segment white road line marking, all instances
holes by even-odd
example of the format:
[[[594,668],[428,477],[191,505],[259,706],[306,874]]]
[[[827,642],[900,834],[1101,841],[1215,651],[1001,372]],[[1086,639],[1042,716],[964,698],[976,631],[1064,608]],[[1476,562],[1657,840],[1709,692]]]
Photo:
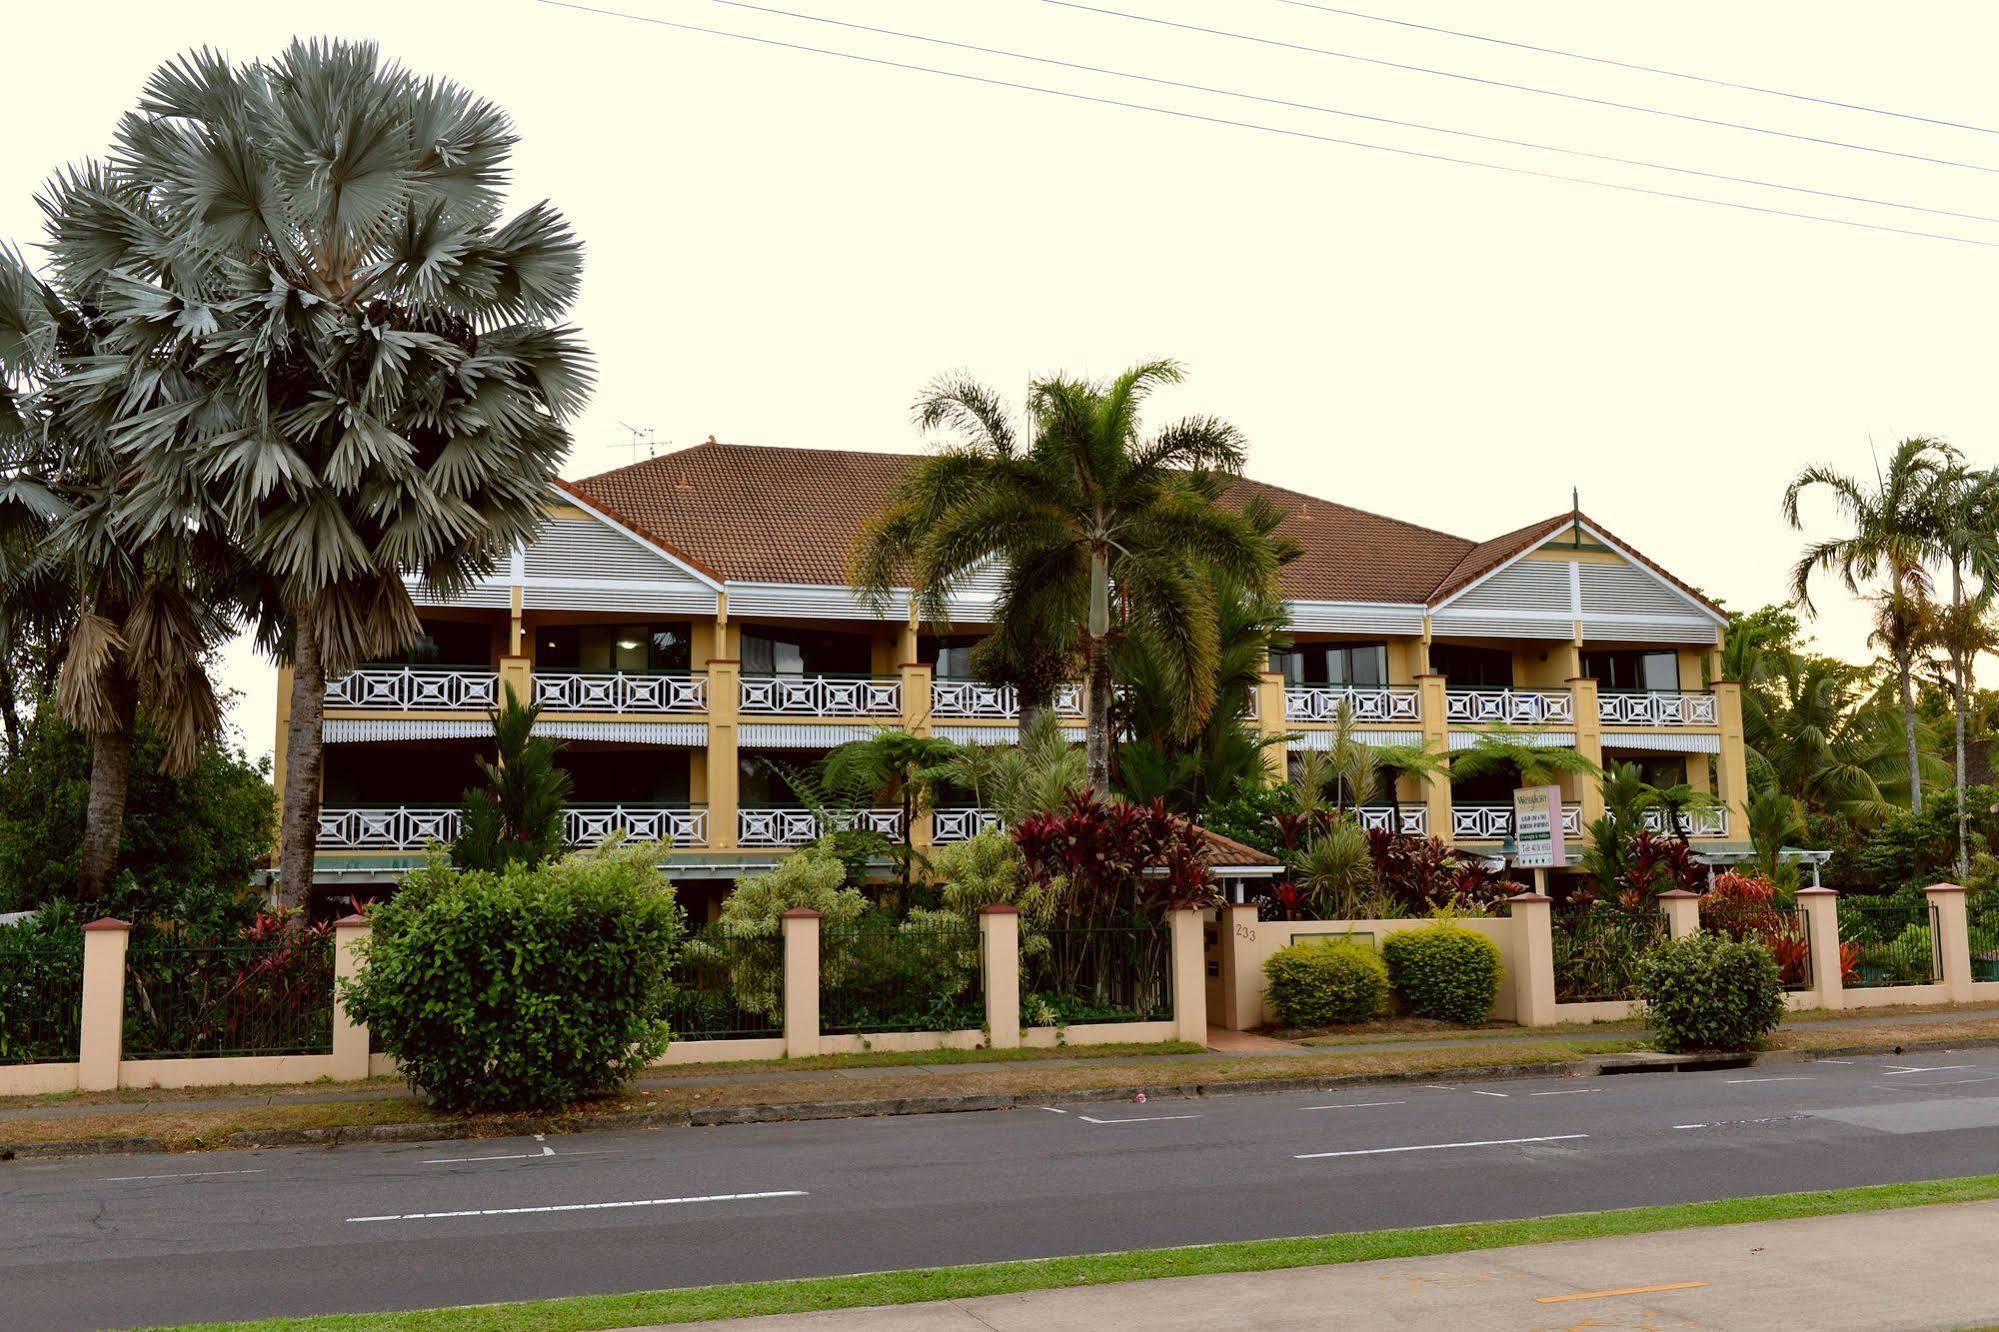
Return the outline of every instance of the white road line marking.
[[[121,1182],[206,1177],[249,1175],[267,1173],[264,1168],[252,1169],[203,1171],[125,1176],[103,1177],[100,1182]]]
[[[352,1217],[345,1219],[350,1223],[361,1223],[556,1213],[755,1200],[809,1196],[805,1190],[779,1190],[757,1192],[657,1199],[434,1212]]]
[[[1060,1115],[1066,1115],[1070,1112],[1051,1106],[1043,1106],[1042,1109]]]
[[[1539,1143],[1583,1139],[1590,1135],[1578,1133],[1497,1140],[1480,1140],[1435,1144],[1428,1144],[1301,1154],[1295,1154],[1294,1159],[1316,1159],[1438,1150]]]
[[[1678,1124],[1671,1127],[1677,1130],[1694,1130],[1701,1129],[1711,1126],[1705,1123],[1690,1123],[1686,1124]]]
[[[1360,1103],[1344,1103],[1302,1107],[1302,1109],[1310,1111],[1343,1109],[1350,1108],[1371,1108],[1404,1105],[1406,1101],[1396,1100],[1391,1101]]]
[[[1456,1086],[1432,1084],[1422,1084],[1423,1089],[1442,1090],[1456,1090]]]
[[[1853,1064],[1856,1061],[1839,1059],[1820,1059],[1813,1062],[1826,1064],[1847,1065]]]
[[[1727,1085],[1814,1080],[1808,1077],[1796,1076],[1777,1076],[1769,1077],[1725,1080]]]
[[[1509,1097],[1507,1093],[1474,1089],[1470,1089],[1472,1094],[1491,1097],[1495,1097],[1504,1099]]]
[[[1203,1117],[1198,1114],[1136,1117],[1113,1119],[1102,1119],[1084,1115],[1076,1116],[1083,1122],[1100,1125],[1132,1123],[1160,1122],[1178,1120],[1188,1120]]]
[[[552,1147],[544,1146],[541,1152],[513,1154],[501,1154],[453,1158],[425,1159],[421,1163],[426,1164],[451,1164],[519,1160],[537,1160],[553,1157],[557,1154]]]
[[[1951,1065],[1949,1066],[1902,1067],[1892,1067],[1890,1071],[1884,1072],[1882,1076],[1895,1076],[1917,1072],[1956,1071],[1975,1067],[1970,1065]]]
[[[1603,1090],[1602,1088],[1589,1088],[1585,1089],[1575,1089],[1544,1091],[1529,1093],[1530,1096],[1552,1096],[1578,1094],[1595,1094]]]
[[[1922,1084],[1930,1086],[1941,1086],[1962,1085],[1995,1081],[1999,1081],[1999,1075],[1993,1075],[1957,1080],[1948,1080],[1934,1084]]]

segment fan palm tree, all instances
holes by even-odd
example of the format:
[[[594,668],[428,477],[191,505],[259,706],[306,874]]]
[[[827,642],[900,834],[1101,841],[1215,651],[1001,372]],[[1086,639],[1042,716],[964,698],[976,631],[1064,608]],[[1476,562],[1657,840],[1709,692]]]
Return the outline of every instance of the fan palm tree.
[[[79,191],[71,203],[86,215],[52,247],[63,273],[106,272],[100,307],[113,333],[90,382],[120,456],[150,461],[132,496],[135,530],[157,537],[198,502],[208,529],[229,534],[265,579],[259,638],[294,667],[281,826],[280,890],[294,904],[310,890],[320,784],[322,699],[328,679],[409,642],[419,630],[407,579],[446,596],[468,585],[539,528],[545,494],[569,441],[563,422],[581,407],[592,381],[587,356],[572,330],[555,324],[577,295],[582,249],[559,214],[540,203],[503,222],[501,197],[513,135],[504,112],[447,80],[420,77],[385,60],[368,42],[297,41],[273,61],[239,65],[204,49],[160,67],[120,125],[105,188]],[[198,353],[188,374],[162,378],[157,359],[191,343]],[[155,386],[146,401],[132,402],[135,386]]]
[[[17,251],[0,246],[0,547],[0,580],[6,590],[6,634],[49,637],[63,646],[53,701],[63,716],[90,737],[90,785],[78,858],[78,898],[100,900],[112,882],[122,838],[138,712],[144,705],[168,737],[162,767],[173,774],[190,771],[221,726],[221,708],[204,661],[231,630],[239,569],[224,544],[203,533],[183,506],[178,521],[142,530],[132,522],[132,498],[150,460],[123,458],[111,443],[109,415],[89,381],[101,371],[100,324],[93,307],[107,275],[74,270],[50,283],[31,270]],[[105,189],[102,171],[88,167],[55,180],[41,198],[52,239],[60,243],[76,223],[71,202],[80,192]],[[155,360],[150,377],[120,387],[133,411],[153,410],[165,396],[160,384],[185,373],[190,351],[182,346]]]
[[[1935,509],[1937,480],[1958,467],[1958,455],[1949,445],[1930,437],[1912,437],[1899,442],[1884,472],[1879,469],[1872,485],[1825,466],[1806,467],[1787,487],[1782,500],[1783,515],[1794,529],[1802,529],[1800,500],[1808,490],[1827,490],[1851,529],[1848,535],[1811,542],[1792,569],[1792,598],[1808,613],[1815,613],[1810,584],[1814,572],[1835,573],[1848,591],[1859,595],[1862,585],[1886,574],[1888,603],[1900,614],[1928,587],[1924,564],[1934,551]],[[1886,634],[1881,641],[1893,660],[1901,704],[1911,810],[1922,809],[1921,777],[1914,690],[1915,655],[1906,634]]]
[[[1219,583],[1264,590],[1274,577],[1278,554],[1253,515],[1220,500],[1243,462],[1243,442],[1234,427],[1212,417],[1190,417],[1143,435],[1140,414],[1153,389],[1181,380],[1179,365],[1161,360],[1138,365],[1106,383],[1057,376],[1036,380],[1030,388],[1024,441],[991,389],[957,377],[936,381],[918,400],[915,416],[920,429],[956,431],[955,443],[909,470],[860,537],[852,560],[854,584],[879,605],[905,577],[918,591],[924,615],[942,622],[952,590],[971,573],[997,563],[1004,571],[995,636],[1017,658],[1022,644],[1045,643],[1044,653],[1082,652],[1087,686],[1086,749],[1090,783],[1102,791],[1111,787],[1113,651],[1126,634],[1143,633],[1158,653],[1160,668],[1180,706],[1180,735],[1196,734],[1213,709],[1219,652]]]

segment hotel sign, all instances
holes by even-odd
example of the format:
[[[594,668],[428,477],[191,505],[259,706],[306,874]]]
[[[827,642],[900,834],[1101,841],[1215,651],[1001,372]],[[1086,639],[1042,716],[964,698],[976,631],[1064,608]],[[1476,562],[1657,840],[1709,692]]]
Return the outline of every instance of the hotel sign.
[[[1565,849],[1562,825],[1562,801],[1560,787],[1551,785],[1516,789],[1514,793],[1514,824],[1515,864],[1521,868],[1544,869],[1558,867],[1565,863]]]

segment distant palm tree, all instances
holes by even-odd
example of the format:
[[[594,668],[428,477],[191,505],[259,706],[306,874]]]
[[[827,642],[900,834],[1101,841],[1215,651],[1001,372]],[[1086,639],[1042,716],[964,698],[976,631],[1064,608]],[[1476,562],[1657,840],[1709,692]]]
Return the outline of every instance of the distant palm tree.
[[[1907,615],[1915,599],[1927,591],[1926,561],[1934,552],[1936,482],[1958,464],[1956,451],[1930,436],[1902,440],[1872,486],[1829,467],[1813,466],[1801,471],[1787,487],[1782,500],[1783,515],[1793,528],[1802,529],[1800,499],[1808,490],[1828,490],[1851,529],[1848,535],[1811,542],[1800,556],[1791,573],[1791,596],[1808,613],[1815,613],[1809,583],[1814,572],[1835,573],[1847,589],[1858,596],[1863,585],[1885,574],[1890,614]],[[1896,631],[1881,636],[1893,662],[1901,701],[1911,810],[1922,809],[1921,778],[1913,678],[1914,654],[1908,635]]]
[[[1966,739],[1969,707],[1975,691],[1976,661],[1981,654],[1999,651],[1999,623],[1994,619],[1995,597],[1999,597],[1999,585],[1988,581],[1975,592],[1951,605],[1938,610],[1920,630],[1920,643],[1943,654],[1949,666],[1948,676],[1937,682],[1951,698],[1955,738],[1955,780],[1957,807],[1958,869],[1961,877],[1968,868],[1968,812],[1965,807]]]
[[[273,61],[237,65],[206,49],[161,66],[120,125],[106,188],[75,191],[72,223],[52,245],[61,272],[111,271],[98,311],[111,329],[108,351],[87,381],[120,455],[148,463],[132,497],[135,530],[156,535],[176,523],[191,498],[205,509],[205,528],[233,540],[262,576],[260,639],[294,667],[281,826],[280,889],[287,903],[303,903],[311,886],[320,791],[323,693],[328,679],[410,643],[419,630],[408,578],[443,596],[464,588],[540,528],[548,488],[570,442],[563,422],[582,406],[592,382],[587,357],[572,329],[556,325],[578,292],[582,249],[561,216],[542,202],[502,221],[502,192],[513,134],[504,112],[445,79],[423,78],[381,58],[371,43],[297,40]],[[189,342],[200,352],[188,374],[164,376],[148,400],[134,405],[131,387],[155,382],[158,358]]]
[[[1932,524],[1930,534],[1950,576],[1950,602],[1934,637],[1952,665],[1954,705],[1957,869],[1960,879],[1969,872],[1969,859],[1966,796],[1967,721],[1975,655],[1993,646],[1988,612],[1994,580],[1999,578],[1999,474],[1957,464],[1942,470],[1932,481],[1929,511]],[[1982,590],[1972,595],[1966,579],[1977,576]]]
[[[923,430],[953,429],[960,436],[950,447],[910,469],[860,537],[853,558],[853,582],[882,605],[894,586],[912,583],[930,620],[945,620],[951,592],[973,572],[997,564],[1004,572],[994,638],[1017,658],[1024,644],[1044,643],[1043,653],[1083,653],[1087,686],[1086,749],[1091,786],[1110,790],[1115,644],[1128,633],[1144,632],[1181,707],[1181,734],[1196,734],[1214,707],[1219,650],[1218,580],[1260,590],[1273,579],[1278,554],[1254,517],[1220,499],[1243,463],[1243,443],[1235,428],[1213,417],[1191,417],[1142,434],[1140,412],[1153,389],[1181,380],[1179,365],[1161,360],[1138,365],[1105,383],[1054,375],[1030,387],[1024,440],[992,390],[960,377],[938,380],[918,400],[915,419]]]

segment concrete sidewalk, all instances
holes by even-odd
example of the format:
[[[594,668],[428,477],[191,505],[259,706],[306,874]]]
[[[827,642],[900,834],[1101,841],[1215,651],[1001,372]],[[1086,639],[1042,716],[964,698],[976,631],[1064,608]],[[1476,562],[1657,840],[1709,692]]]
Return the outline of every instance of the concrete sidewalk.
[[[1521,1329],[1933,1329],[1985,1324],[1999,1318],[1999,1202],[1982,1202],[1477,1251],[1456,1255],[1075,1288],[948,1302],[696,1324],[733,1332],[1091,1332],[1108,1327],[1305,1329],[1327,1327]]]

